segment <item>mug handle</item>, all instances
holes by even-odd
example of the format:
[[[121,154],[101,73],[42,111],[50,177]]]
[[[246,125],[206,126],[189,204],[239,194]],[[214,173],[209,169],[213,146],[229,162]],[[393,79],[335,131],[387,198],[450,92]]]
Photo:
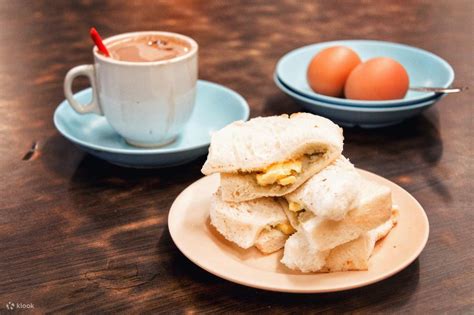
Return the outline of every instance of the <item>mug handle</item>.
[[[73,109],[79,114],[94,113],[99,115],[103,115],[102,110],[98,102],[96,91],[95,69],[93,65],[79,65],[69,70],[65,77],[64,82],[64,93],[67,100]],[[72,84],[74,79],[79,76],[84,76],[88,77],[92,87],[92,99],[90,103],[85,105],[78,102],[74,97],[72,90]]]

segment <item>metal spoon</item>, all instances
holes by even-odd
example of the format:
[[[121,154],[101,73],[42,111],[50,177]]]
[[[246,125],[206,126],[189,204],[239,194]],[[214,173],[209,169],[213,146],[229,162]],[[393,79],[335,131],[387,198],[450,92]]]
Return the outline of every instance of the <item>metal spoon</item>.
[[[409,87],[409,90],[413,91],[422,92],[426,92],[443,93],[447,94],[454,93],[458,93],[468,89],[468,87],[445,88],[436,87]]]

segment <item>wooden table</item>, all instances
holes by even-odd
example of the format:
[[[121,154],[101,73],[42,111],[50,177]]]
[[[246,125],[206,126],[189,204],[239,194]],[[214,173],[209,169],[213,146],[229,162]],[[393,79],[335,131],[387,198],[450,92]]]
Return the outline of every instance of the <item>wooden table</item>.
[[[473,87],[473,1],[413,1],[393,2],[371,1],[270,1],[266,2],[194,1],[85,1],[4,1],[0,3],[0,163],[0,312],[7,311],[4,305],[9,301],[33,305],[36,312],[116,312],[120,311],[189,313],[250,311],[268,313],[342,311],[375,312],[474,312],[473,227]],[[167,213],[175,197],[188,185],[199,178],[203,158],[181,167],[159,170],[139,170],[120,168],[83,153],[54,129],[52,118],[55,108],[63,100],[62,81],[67,70],[76,65],[92,62],[91,45],[87,30],[93,25],[105,36],[136,30],[168,30],[190,35],[200,43],[200,78],[221,83],[241,93],[249,101],[252,116],[294,112],[301,108],[277,89],[272,80],[275,63],[285,53],[297,47],[316,42],[339,39],[365,38],[401,42],[429,50],[448,60],[455,70],[457,83],[471,86],[471,91],[447,97],[423,115],[395,127],[373,130],[345,129],[345,153],[358,166],[381,175],[399,184],[415,196],[428,212],[431,228],[430,240],[421,256],[405,270],[385,281],[360,289],[332,294],[298,295],[266,292],[227,282],[204,271],[185,258],[174,245],[167,228]],[[22,159],[33,143],[38,143],[37,153]],[[76,89],[86,88],[87,81],[79,81]]]

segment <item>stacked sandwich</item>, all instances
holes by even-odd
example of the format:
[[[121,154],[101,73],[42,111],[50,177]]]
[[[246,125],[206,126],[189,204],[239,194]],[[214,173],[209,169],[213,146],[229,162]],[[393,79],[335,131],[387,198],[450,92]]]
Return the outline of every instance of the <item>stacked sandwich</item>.
[[[210,215],[212,225],[228,240],[245,249],[254,246],[267,255],[284,247],[282,262],[289,268],[304,272],[358,270],[367,270],[368,261],[377,240],[385,236],[394,224],[390,189],[362,178],[351,163],[342,155],[343,143],[342,129],[328,119],[307,113],[255,118],[247,122],[234,122],[213,135],[207,159],[202,169],[203,174],[220,173],[220,187],[211,200]]]

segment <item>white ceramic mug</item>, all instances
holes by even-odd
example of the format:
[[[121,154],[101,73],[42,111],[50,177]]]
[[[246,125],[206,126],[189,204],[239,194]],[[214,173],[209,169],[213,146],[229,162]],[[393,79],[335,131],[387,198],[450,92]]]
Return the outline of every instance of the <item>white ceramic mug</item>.
[[[190,45],[190,50],[186,54],[167,60],[151,62],[131,62],[116,60],[99,53],[97,47],[93,47],[94,65],[82,65],[72,68],[67,74],[64,81],[64,92],[67,100],[74,110],[80,114],[93,113],[100,115],[104,115],[114,130],[132,145],[144,147],[155,147],[170,143],[177,137],[184,127],[191,115],[195,101],[196,87],[198,72],[198,45],[192,38],[176,33],[151,31],[143,32],[126,33],[107,38],[104,44],[131,37],[147,35],[159,35],[181,39]],[[72,82],[78,76],[88,76],[92,87],[92,101],[88,104],[81,104],[74,99],[72,91]]]

